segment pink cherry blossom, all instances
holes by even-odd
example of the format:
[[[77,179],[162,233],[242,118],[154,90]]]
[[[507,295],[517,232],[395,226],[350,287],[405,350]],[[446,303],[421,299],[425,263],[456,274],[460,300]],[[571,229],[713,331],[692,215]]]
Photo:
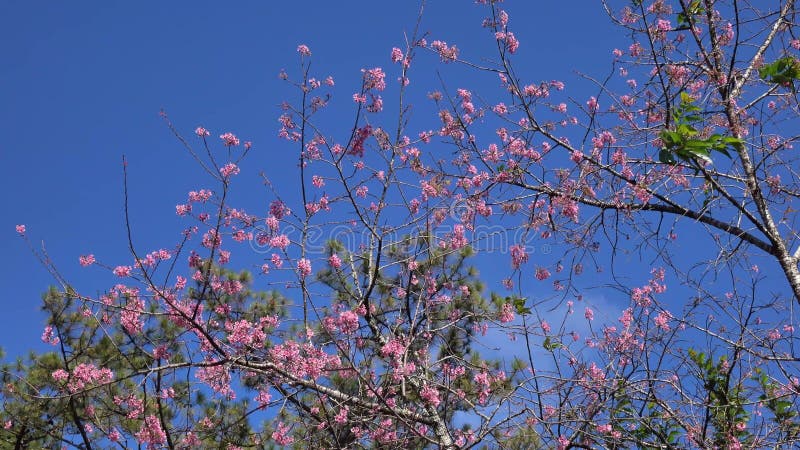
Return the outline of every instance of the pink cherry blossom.
[[[131,275],[132,268],[129,266],[116,266],[113,271],[114,275],[118,276],[119,277],[127,277]]]
[[[305,258],[301,258],[297,264],[298,272],[302,278],[304,278],[311,274],[312,269],[311,268],[311,262]]]
[[[232,146],[237,146],[240,144],[240,140],[233,134],[229,132],[220,135],[220,139],[222,139],[225,146],[231,147]]]
[[[300,44],[297,48],[297,52],[302,56],[311,56],[311,52],[308,46],[304,44]]]
[[[89,255],[84,255],[79,257],[79,261],[80,265],[85,267],[91,265],[95,263],[95,258],[93,254],[87,254]]]
[[[403,54],[400,48],[394,47],[391,52],[391,60],[396,63],[402,61],[403,59]]]

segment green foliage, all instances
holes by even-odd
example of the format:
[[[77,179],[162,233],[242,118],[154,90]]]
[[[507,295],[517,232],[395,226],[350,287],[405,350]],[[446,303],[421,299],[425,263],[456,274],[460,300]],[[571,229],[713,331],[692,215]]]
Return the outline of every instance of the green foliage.
[[[551,352],[563,346],[564,345],[560,342],[552,339],[548,336],[549,337],[546,337],[543,343],[543,348]]]
[[[787,440],[796,439],[800,439],[800,414],[788,395],[780,395],[781,386],[760,369],[756,368],[753,378],[760,386],[763,392],[758,398],[768,410],[772,413],[774,421],[785,435]]]
[[[772,83],[791,87],[793,92],[795,90],[794,85],[794,81],[800,79],[800,61],[790,56],[786,56],[764,66],[759,69],[759,75],[762,80]]]
[[[518,314],[531,314],[531,309],[525,306],[527,298],[514,296],[509,298]]]
[[[728,442],[728,436],[735,435],[740,442],[746,442],[748,435],[747,429],[737,429],[737,424],[747,423],[750,417],[743,407],[748,401],[743,391],[743,387],[740,383],[731,385],[730,374],[730,363],[726,356],[719,357],[715,363],[713,356],[709,356],[689,348],[688,353],[690,359],[700,371],[700,377],[707,397],[706,404],[711,422],[715,429],[714,442],[721,446]]]
[[[688,6],[685,10],[677,14],[677,22],[678,26],[677,29],[681,30],[690,29],[691,25],[691,17],[701,14],[705,12],[705,10],[702,6],[700,0],[693,0]]]
[[[735,149],[735,146],[743,143],[742,139],[714,134],[704,139],[699,137],[699,132],[693,125],[701,121],[700,108],[694,104],[694,99],[684,91],[680,94],[681,102],[672,112],[674,129],[663,129],[659,135],[663,145],[662,149],[659,154],[659,162],[675,165],[679,159],[688,162],[694,162],[698,159],[708,163],[712,163],[711,153],[716,151],[730,158],[729,148]]]

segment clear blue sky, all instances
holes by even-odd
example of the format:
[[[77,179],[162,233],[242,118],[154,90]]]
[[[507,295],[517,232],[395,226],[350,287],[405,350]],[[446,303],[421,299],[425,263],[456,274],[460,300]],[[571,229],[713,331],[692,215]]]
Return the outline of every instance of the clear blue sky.
[[[13,0],[0,3],[0,191],[3,199],[0,217],[1,285],[0,345],[11,355],[42,346],[39,340],[45,317],[39,312],[40,295],[54,281],[14,232],[15,224],[26,224],[31,242],[38,247],[42,241],[63,275],[88,295],[107,288],[112,280],[78,266],[78,254],[92,253],[112,265],[128,261],[122,210],[121,156],[125,154],[129,161],[132,212],[137,243],[148,250],[173,245],[181,223],[174,213],[174,205],[185,200],[186,192],[209,184],[157,115],[162,107],[185,135],[201,123],[217,135],[229,130],[254,143],[254,152],[246,166],[253,187],[256,173],[263,169],[276,185],[291,183],[297,155],[276,138],[278,105],[291,93],[276,76],[281,68],[296,74],[296,46],[304,42],[312,48],[314,73],[334,75],[338,102],[345,107],[358,82],[361,67],[390,66],[389,54],[392,46],[404,47],[404,33],[412,30],[419,5],[415,1],[195,2],[48,2]],[[506,3],[514,30],[521,42],[517,70],[535,82],[552,79],[576,80],[574,69],[598,75],[607,73],[611,49],[627,45],[624,35],[612,30],[598,3],[575,2],[567,9],[564,1],[526,0]],[[468,1],[430,1],[421,27],[435,38],[457,44],[465,57],[489,55],[487,34],[479,27],[484,10]],[[267,195],[257,190],[244,199],[253,214],[266,205]],[[433,126],[425,103],[415,113]],[[420,95],[435,87],[413,86]],[[416,67],[417,75],[432,69]]]

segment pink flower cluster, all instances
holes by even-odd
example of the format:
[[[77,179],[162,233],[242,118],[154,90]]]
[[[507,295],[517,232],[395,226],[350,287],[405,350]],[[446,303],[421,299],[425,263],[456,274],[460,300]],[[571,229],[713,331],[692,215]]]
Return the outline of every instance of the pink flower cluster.
[[[403,59],[403,54],[400,48],[394,47],[391,52],[391,58],[392,62],[396,63],[402,61]]]
[[[509,53],[514,54],[518,49],[520,45],[513,32],[496,32],[495,37],[498,41],[505,42],[507,49]]]
[[[232,175],[236,175],[240,173],[240,170],[236,164],[232,163],[227,163],[226,165],[219,169],[220,173],[223,177],[223,178],[228,179]]]
[[[52,345],[56,345],[60,342],[60,338],[57,336],[55,336],[54,330],[52,326],[48,325],[45,328],[40,339],[44,342]]]
[[[214,391],[230,399],[235,398],[235,393],[231,387],[231,374],[229,368],[222,364],[217,365],[211,365],[199,368],[195,374],[196,378],[208,385]]]
[[[465,228],[463,224],[458,224],[454,226],[453,232],[451,236],[450,243],[450,247],[453,249],[459,249],[464,247],[468,245],[468,241],[465,236]]]
[[[262,347],[267,337],[262,324],[255,324],[247,320],[243,319],[232,323],[230,322],[226,323],[225,327],[229,334],[228,341],[232,344],[239,347]]]
[[[501,323],[508,323],[513,321],[515,317],[513,304],[509,303],[504,303],[500,312],[499,319]]]
[[[364,76],[364,89],[367,90],[374,89],[378,91],[383,91],[386,87],[385,78],[385,74],[380,66],[369,70],[362,69]]]
[[[98,369],[94,364],[80,363],[72,371],[71,375],[63,369],[58,369],[51,374],[52,378],[58,382],[62,382],[69,380],[67,386],[71,393],[75,393],[93,384],[110,383],[113,379],[113,372],[107,368]]]
[[[220,134],[220,139],[222,139],[225,146],[231,147],[232,146],[237,146],[240,144],[240,140],[233,134],[230,132],[228,132],[221,135]]]
[[[308,259],[302,258],[298,261],[297,266],[298,272],[301,278],[305,278],[312,273],[311,263]]]
[[[162,428],[158,417],[154,415],[150,415],[145,418],[145,421],[140,430],[135,435],[140,444],[146,445],[148,450],[153,450],[162,448],[163,444],[166,444],[167,440],[166,434]]]
[[[294,341],[287,341],[283,343],[276,345],[270,349],[270,357],[275,364],[279,367],[290,372],[294,376],[301,378],[308,378],[315,380],[320,377],[328,370],[335,370],[342,366],[338,356],[325,353],[322,349],[315,347],[311,342],[301,345]]]
[[[114,275],[118,276],[119,277],[127,277],[131,275],[132,267],[130,266],[117,266],[113,271]]]
[[[524,247],[518,244],[514,244],[509,248],[512,260],[512,267],[517,270],[521,265],[527,262],[529,257]]]
[[[272,433],[271,437],[277,444],[283,446],[287,446],[291,445],[294,441],[293,437],[289,435],[290,427],[282,422],[279,422],[276,427],[276,430]]]
[[[347,152],[347,154],[360,157],[363,157],[365,149],[364,144],[366,140],[372,133],[372,128],[369,124],[365,126],[360,128],[356,131],[356,135],[350,148]]]
[[[93,254],[89,254],[87,255],[83,255],[79,257],[79,261],[80,265],[85,267],[93,264],[96,262],[95,258]]]
[[[444,41],[435,40],[431,44],[431,48],[438,52],[443,62],[451,62],[457,60],[458,56],[458,48],[454,45],[450,46]]]

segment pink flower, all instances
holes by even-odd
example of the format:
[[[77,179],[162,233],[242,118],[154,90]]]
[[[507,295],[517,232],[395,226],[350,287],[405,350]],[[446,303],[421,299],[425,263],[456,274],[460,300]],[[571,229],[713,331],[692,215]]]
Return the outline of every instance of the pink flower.
[[[84,255],[79,257],[79,263],[83,266],[85,267],[91,265],[95,263],[95,258],[93,254],[88,254],[90,255]]]
[[[629,46],[629,52],[632,57],[636,57],[641,55],[643,53],[643,49],[641,45],[637,42],[636,42]]]
[[[385,74],[380,66],[372,69],[367,70],[361,69],[364,74],[364,89],[374,89],[380,91],[384,90],[386,86],[385,79]]]
[[[20,225],[16,225],[15,230],[16,228],[16,232],[20,234],[24,234],[26,231],[26,226],[21,224]]]
[[[599,109],[599,105],[596,98],[592,96],[586,103],[588,108],[590,112],[595,112]]]
[[[458,48],[454,46],[449,47],[446,42],[437,40],[436,40],[431,43],[431,47],[438,52],[443,62],[448,62],[455,61],[458,56]]]
[[[233,163],[229,163],[219,169],[220,173],[223,177],[224,178],[228,178],[232,175],[236,175],[240,173],[240,168],[239,170],[238,166]]]
[[[56,381],[58,382],[62,382],[68,379],[69,375],[64,369],[59,369],[51,373],[52,378]]]
[[[512,260],[512,267],[517,270],[522,264],[528,261],[528,255],[523,246],[516,244],[510,247],[510,251]]]
[[[501,312],[499,316],[500,323],[507,323],[513,321],[515,317],[513,306],[509,303],[505,303],[502,307]]]
[[[223,141],[225,146],[237,146],[240,144],[240,140],[233,134],[229,132],[226,133],[219,136]]]
[[[132,268],[129,266],[117,266],[113,271],[114,275],[118,276],[119,277],[125,277],[130,276]]]
[[[162,448],[162,444],[167,443],[167,437],[161,426],[161,424],[157,416],[153,415],[150,415],[145,418],[145,421],[139,432],[135,434],[136,437],[140,444],[146,444],[148,450]]]
[[[669,331],[670,327],[668,323],[672,316],[668,311],[663,311],[654,318],[654,322],[656,326],[660,329],[664,331]]]
[[[191,204],[178,204],[180,205],[176,205],[176,214],[180,216],[183,216],[191,212],[192,206]]]
[[[302,56],[311,56],[311,52],[308,46],[304,44],[300,44],[297,48],[297,52]]]
[[[514,54],[518,50],[519,46],[519,42],[515,36],[512,32],[495,32],[495,37],[498,41],[506,43],[506,47],[510,54]]]
[[[769,339],[775,341],[773,340],[777,340],[781,338],[781,334],[779,330],[778,329],[774,329],[770,331],[769,330],[768,337]]]
[[[288,435],[289,430],[290,432],[290,427],[286,425],[282,422],[279,422],[276,427],[276,430],[272,433],[271,437],[278,445],[285,446],[289,446],[294,442],[294,438]]]
[[[347,406],[343,406],[340,410],[334,417],[334,422],[339,424],[343,424],[347,422],[347,420],[349,412],[349,408]]]
[[[311,274],[311,262],[305,258],[301,258],[297,264],[298,271],[301,277],[304,278]]]
[[[351,334],[358,330],[359,326],[359,321],[358,316],[355,312],[351,311],[345,311],[340,313],[337,321],[339,327],[343,333],[347,334]]]
[[[335,269],[339,269],[341,267],[342,263],[341,259],[337,254],[333,254],[329,259],[329,263],[331,267]]]
[[[203,127],[197,127],[195,130],[195,134],[199,137],[206,137],[210,135],[210,132],[206,129]]]
[[[542,267],[538,267],[536,270],[535,277],[539,280],[541,281],[546,279],[550,277],[551,275],[548,269]]]
[[[456,224],[454,228],[451,238],[450,246],[454,249],[459,249],[465,247],[468,243],[468,242],[464,234],[465,232],[464,226],[461,224]]]
[[[254,399],[259,405],[261,407],[268,405],[271,400],[271,396],[268,391],[269,390],[260,390],[258,394]]]
[[[585,318],[590,321],[594,319],[594,313],[592,309],[588,307],[586,307],[585,310]]]
[[[441,401],[438,392],[435,388],[428,386],[424,386],[420,392],[420,397],[421,397],[433,406],[437,408]]]
[[[271,257],[271,261],[273,265],[277,268],[281,268],[283,264],[283,260],[282,260],[280,255],[272,253]]]
[[[287,235],[282,234],[272,237],[269,241],[269,245],[284,250],[290,245],[290,241]]]
[[[48,325],[45,328],[40,339],[44,342],[52,345],[56,345],[60,342],[60,338],[55,335],[54,330],[52,326]]]
[[[612,431],[612,427],[609,423],[604,425],[597,425],[596,427],[596,431],[600,433],[609,433]]]
[[[392,49],[391,56],[391,60],[396,63],[402,61],[403,57],[403,53],[402,52],[399,48],[396,47]]]

